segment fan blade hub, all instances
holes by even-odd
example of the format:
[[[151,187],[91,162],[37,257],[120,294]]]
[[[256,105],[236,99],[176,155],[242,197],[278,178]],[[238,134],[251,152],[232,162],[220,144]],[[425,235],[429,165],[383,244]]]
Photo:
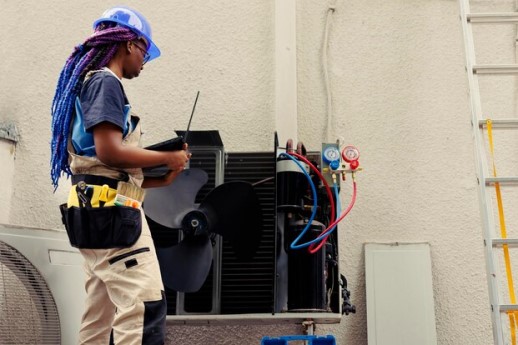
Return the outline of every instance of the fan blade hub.
[[[193,210],[186,214],[182,221],[182,229],[185,235],[190,236],[188,235],[196,236],[204,234],[207,235],[210,227],[209,220],[205,213],[199,210]]]

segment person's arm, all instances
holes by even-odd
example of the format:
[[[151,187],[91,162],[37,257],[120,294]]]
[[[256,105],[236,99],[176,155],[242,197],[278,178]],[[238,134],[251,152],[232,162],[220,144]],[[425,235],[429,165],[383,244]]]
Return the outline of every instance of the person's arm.
[[[119,127],[109,122],[103,122],[93,127],[93,134],[97,158],[105,164],[117,168],[142,168],[162,165],[166,165],[171,172],[160,178],[146,178],[143,185],[144,188],[164,186],[170,184],[174,179],[184,168],[190,157],[186,149],[177,151],[154,151],[136,147],[126,146],[122,144],[123,140],[123,135]]]

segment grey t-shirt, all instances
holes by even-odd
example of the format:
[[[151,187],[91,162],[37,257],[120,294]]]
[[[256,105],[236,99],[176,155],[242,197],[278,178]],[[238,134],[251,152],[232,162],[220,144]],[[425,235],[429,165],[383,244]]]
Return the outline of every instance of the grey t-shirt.
[[[119,127],[125,136],[131,128],[129,113],[130,107],[122,85],[119,79],[110,70],[104,70],[95,73],[84,83],[79,97],[76,98],[75,115],[72,128],[72,144],[76,154],[84,156],[95,156],[96,152],[93,135],[93,127],[103,122],[109,122]]]
[[[108,71],[96,72],[90,79],[88,79],[83,85],[80,96],[81,107],[83,112],[83,119],[84,129],[88,132],[96,125],[106,121],[111,123],[121,128],[121,132],[125,128],[124,121],[125,108],[129,103],[124,91],[122,84],[118,78]]]

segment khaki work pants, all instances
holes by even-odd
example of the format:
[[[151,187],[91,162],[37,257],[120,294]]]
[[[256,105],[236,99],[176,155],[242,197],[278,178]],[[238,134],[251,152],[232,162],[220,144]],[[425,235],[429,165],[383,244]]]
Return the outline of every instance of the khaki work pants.
[[[158,263],[149,228],[142,212],[143,221],[142,233],[137,242],[129,248],[107,249],[96,250],[86,249],[79,250],[85,259],[84,267],[86,275],[86,281],[85,285],[87,296],[79,337],[79,345],[105,345],[110,343],[110,335],[113,330],[112,336],[115,345],[163,345],[165,340],[166,301]]]

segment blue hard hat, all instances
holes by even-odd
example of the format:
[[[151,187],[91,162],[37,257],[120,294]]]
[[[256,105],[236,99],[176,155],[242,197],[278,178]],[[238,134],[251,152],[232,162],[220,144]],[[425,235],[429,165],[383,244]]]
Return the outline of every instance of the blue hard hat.
[[[152,31],[149,23],[142,14],[134,10],[124,6],[119,6],[106,10],[93,24],[94,30],[101,22],[113,22],[126,27],[130,29],[140,36],[144,37],[148,43],[147,51],[150,57],[148,61],[150,61],[160,56],[160,51],[152,40]]]

